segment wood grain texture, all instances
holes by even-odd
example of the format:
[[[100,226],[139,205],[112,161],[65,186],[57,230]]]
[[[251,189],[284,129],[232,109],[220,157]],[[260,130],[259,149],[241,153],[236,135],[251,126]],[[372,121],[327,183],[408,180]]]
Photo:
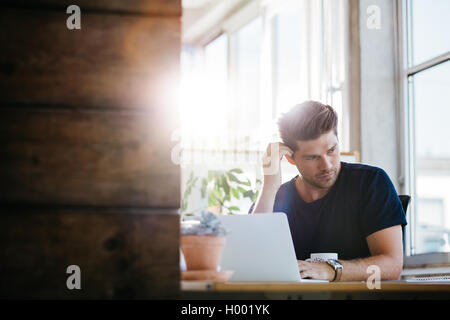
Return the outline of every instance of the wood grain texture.
[[[141,207],[168,208],[179,208],[180,198],[180,168],[171,161],[171,153],[177,142],[171,140],[173,124],[167,110],[161,110],[150,113],[102,112],[68,110],[62,111],[54,110],[2,109],[0,120],[0,146],[2,153],[0,160],[0,203],[13,203]]]
[[[179,294],[179,216],[175,214],[180,202],[180,168],[171,161],[171,153],[178,142],[171,139],[178,122],[176,89],[179,73],[181,0],[103,0],[89,1],[2,1],[0,9],[0,146],[2,153],[0,160],[0,299],[118,299],[177,298]],[[81,30],[68,30],[66,25],[67,16],[65,6],[77,3],[81,8]],[[68,265],[78,265],[81,269],[81,290],[69,290],[66,285]]]
[[[48,105],[81,108],[135,109],[148,110],[154,108],[176,109],[177,99],[176,89],[178,85],[180,52],[181,48],[180,21],[179,17],[148,17],[82,13],[81,22],[81,30],[69,30],[66,26],[67,13],[39,10],[23,10],[15,8],[7,8],[0,11],[0,42],[2,46],[0,53],[0,102],[34,105]]]
[[[89,210],[17,210],[0,207],[0,262],[0,272],[2,280],[0,284],[0,299],[7,299],[154,299],[177,298],[180,289],[179,254],[179,216],[175,214],[124,213],[119,210],[102,211],[93,209]],[[71,275],[66,272],[68,265],[78,265],[81,270],[81,290],[69,290],[66,285],[67,278]]]
[[[115,13],[119,12],[135,14],[144,14],[165,16],[168,15],[181,16],[181,0],[13,0],[9,1],[3,1],[3,5],[10,5],[28,7],[42,7],[44,8],[49,7],[64,10],[70,5],[74,4],[79,6],[82,12],[84,11],[97,10],[106,13],[110,12]]]

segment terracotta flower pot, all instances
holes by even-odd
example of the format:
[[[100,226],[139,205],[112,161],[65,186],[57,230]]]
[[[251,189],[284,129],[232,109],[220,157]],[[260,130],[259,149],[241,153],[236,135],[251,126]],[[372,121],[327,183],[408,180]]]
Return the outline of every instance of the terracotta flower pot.
[[[216,271],[218,266],[223,248],[225,244],[225,236],[197,235],[181,235],[181,249],[185,259],[187,270],[212,270]]]

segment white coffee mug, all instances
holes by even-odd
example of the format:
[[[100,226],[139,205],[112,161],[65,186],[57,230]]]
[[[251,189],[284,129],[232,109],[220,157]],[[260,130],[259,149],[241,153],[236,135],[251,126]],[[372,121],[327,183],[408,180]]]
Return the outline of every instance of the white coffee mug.
[[[305,261],[315,262],[319,262],[329,260],[331,259],[338,260],[338,254],[336,253],[311,253],[310,256],[310,258]]]

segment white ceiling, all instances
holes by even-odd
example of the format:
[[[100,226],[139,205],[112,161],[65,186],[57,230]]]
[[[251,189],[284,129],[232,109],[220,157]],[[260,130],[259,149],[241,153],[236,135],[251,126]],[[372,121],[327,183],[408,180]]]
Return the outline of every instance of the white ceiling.
[[[217,36],[221,30],[224,19],[240,7],[253,1],[254,0],[183,0],[182,33],[182,43],[189,45],[198,45],[203,42],[207,41],[208,36],[209,37]],[[192,7],[188,8],[184,5],[192,6],[198,5],[201,7]]]

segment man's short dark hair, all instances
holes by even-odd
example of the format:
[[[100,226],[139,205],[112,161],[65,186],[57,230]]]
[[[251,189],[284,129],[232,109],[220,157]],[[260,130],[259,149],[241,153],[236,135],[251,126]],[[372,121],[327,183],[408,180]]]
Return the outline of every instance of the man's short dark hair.
[[[333,130],[337,137],[337,131],[338,119],[337,114],[331,106],[314,101],[307,101],[294,106],[291,110],[286,113],[282,114],[278,121],[278,124],[280,136],[284,144],[285,144],[294,151],[298,149],[296,141],[304,141],[317,139],[319,136],[332,130]]]

